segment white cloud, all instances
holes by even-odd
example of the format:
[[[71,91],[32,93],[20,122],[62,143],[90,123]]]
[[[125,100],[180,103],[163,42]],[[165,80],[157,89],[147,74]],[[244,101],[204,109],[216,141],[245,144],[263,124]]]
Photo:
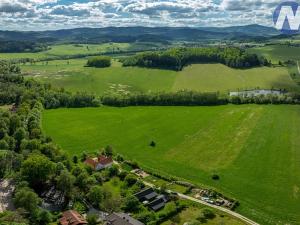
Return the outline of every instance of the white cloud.
[[[92,27],[115,26],[198,26],[219,26],[240,25],[254,23],[259,23],[265,25],[272,25],[271,17],[272,13],[279,1],[271,0],[222,0],[218,1],[214,0],[89,0],[77,2],[76,1],[54,0],[0,0],[0,29],[27,29],[31,30],[54,29],[70,27],[82,27],[87,26]]]

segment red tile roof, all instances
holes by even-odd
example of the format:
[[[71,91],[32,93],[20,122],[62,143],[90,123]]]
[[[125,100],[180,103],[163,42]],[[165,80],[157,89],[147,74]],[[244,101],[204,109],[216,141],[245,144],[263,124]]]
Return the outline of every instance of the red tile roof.
[[[98,163],[100,163],[102,165],[107,165],[112,163],[113,161],[111,157],[107,157],[102,155],[98,157]]]
[[[92,158],[88,158],[85,160],[85,164],[89,165],[94,169],[95,169],[97,164],[97,160],[96,160]]]
[[[111,157],[107,157],[102,155],[97,158],[88,158],[85,160],[85,164],[90,165],[94,170],[98,164],[100,164],[104,166],[109,164],[113,163],[113,159]]]
[[[77,212],[73,210],[69,210],[69,211],[64,212],[62,218],[60,220],[60,224],[63,225],[84,225],[88,224],[86,220]]]

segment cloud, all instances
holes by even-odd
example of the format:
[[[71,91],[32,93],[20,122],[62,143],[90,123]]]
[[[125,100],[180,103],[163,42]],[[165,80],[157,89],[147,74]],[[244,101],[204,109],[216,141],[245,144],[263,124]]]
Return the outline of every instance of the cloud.
[[[70,6],[58,5],[60,6],[56,6],[51,10],[50,14],[56,15],[71,16],[69,17],[76,16],[89,16],[90,14],[89,10],[87,9],[82,8],[74,6],[75,5]]]
[[[5,13],[11,13],[24,12],[28,10],[28,9],[25,4],[22,4],[18,2],[12,1],[1,1],[0,4],[0,12]]]
[[[271,15],[279,1],[271,0],[0,0],[0,29],[19,29],[36,30],[81,27],[126,26],[189,26],[193,27],[210,26],[218,26],[241,25],[257,22],[263,25],[272,25]]]

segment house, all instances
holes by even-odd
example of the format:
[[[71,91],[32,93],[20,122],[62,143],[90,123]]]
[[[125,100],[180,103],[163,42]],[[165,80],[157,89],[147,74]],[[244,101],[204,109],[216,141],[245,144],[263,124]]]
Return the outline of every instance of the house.
[[[87,158],[84,163],[90,166],[95,170],[97,171],[100,170],[111,167],[113,163],[113,159],[110,157],[104,156],[103,155],[93,158]]]
[[[86,220],[76,211],[72,210],[68,210],[68,211],[63,212],[62,218],[59,221],[60,225],[84,225],[88,224]]]
[[[163,208],[164,208],[164,207],[167,202],[167,198],[163,195],[158,196],[155,200],[154,200],[148,204],[148,207],[154,211],[158,211]]]
[[[166,196],[164,195],[159,195],[152,189],[154,188],[148,188],[139,192],[134,195],[140,202],[142,202],[150,208],[151,210],[156,211],[160,210],[160,209],[164,208],[164,207],[168,200]]]
[[[135,197],[141,202],[150,201],[156,198],[158,195],[152,188],[148,188],[146,189],[145,189],[135,194]]]
[[[127,214],[123,213],[114,213],[110,215],[106,218],[106,222],[105,225],[144,225],[143,223],[131,217]]]

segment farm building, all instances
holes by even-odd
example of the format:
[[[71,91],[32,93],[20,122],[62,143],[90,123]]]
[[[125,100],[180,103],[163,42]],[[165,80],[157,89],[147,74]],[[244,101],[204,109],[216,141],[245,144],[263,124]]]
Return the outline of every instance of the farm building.
[[[97,171],[100,170],[111,167],[113,163],[113,159],[111,157],[107,157],[102,155],[94,158],[88,158],[85,160],[85,164],[90,166],[95,170]]]
[[[114,213],[110,215],[106,218],[106,222],[105,225],[144,225],[143,223],[131,217],[127,214],[123,213]]]
[[[70,211],[65,211],[62,216],[62,217],[59,221],[60,225],[84,225],[88,224],[86,220],[76,211],[72,210],[68,210]]]

